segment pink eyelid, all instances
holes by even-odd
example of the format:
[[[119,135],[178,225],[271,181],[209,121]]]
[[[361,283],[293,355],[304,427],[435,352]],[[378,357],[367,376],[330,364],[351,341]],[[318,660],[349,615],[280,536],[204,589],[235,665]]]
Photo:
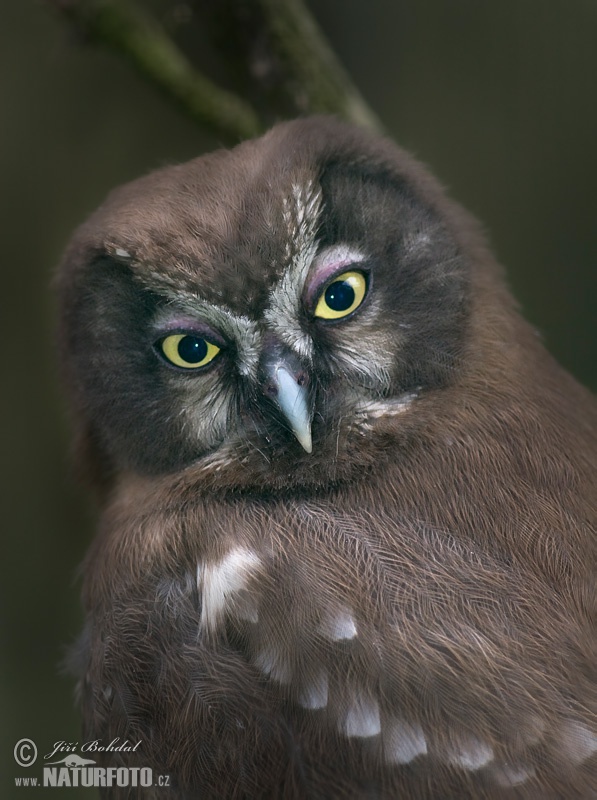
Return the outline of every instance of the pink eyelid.
[[[361,270],[361,266],[366,260],[364,256],[358,252],[348,251],[343,248],[344,252],[332,251],[319,257],[316,260],[316,271],[306,290],[305,301],[307,308],[313,307],[323,288],[334,276],[342,274],[344,272]]]
[[[164,323],[155,328],[155,337],[162,339],[172,334],[183,333],[200,338],[204,338],[212,343],[222,347],[225,343],[221,335],[208,325],[188,316],[180,315],[169,319]]]

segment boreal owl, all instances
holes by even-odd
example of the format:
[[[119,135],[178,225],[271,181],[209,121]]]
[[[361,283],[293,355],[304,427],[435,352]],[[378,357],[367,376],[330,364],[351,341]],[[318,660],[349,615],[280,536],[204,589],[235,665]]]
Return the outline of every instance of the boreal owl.
[[[135,744],[131,753],[110,748],[96,757],[103,766],[149,767],[168,787],[106,788],[106,796],[173,798],[597,798],[596,556],[597,538],[597,408],[593,398],[555,363],[521,315],[476,224],[418,163],[387,140],[331,118],[315,117],[278,125],[261,138],[150,174],[113,192],[73,237],[58,276],[64,373],[73,408],[79,464],[98,494],[100,528],[84,565],[85,630],[75,651],[86,739]]]

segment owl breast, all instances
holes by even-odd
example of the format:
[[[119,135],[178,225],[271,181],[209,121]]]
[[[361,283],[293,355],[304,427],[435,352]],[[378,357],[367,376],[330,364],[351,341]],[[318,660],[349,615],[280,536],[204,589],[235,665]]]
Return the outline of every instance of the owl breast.
[[[545,682],[545,675],[561,673],[558,652],[569,631],[552,593],[545,589],[540,599],[553,621],[540,647],[536,641],[535,620],[522,589],[530,577],[471,541],[459,542],[447,531],[413,519],[411,508],[397,514],[395,498],[367,481],[361,487],[335,491],[322,503],[297,499],[190,504],[183,526],[169,514],[163,492],[146,499],[149,521],[141,531],[135,518],[129,531],[130,559],[143,541],[143,574],[111,603],[118,611],[103,627],[103,683],[110,688],[110,714],[118,697],[129,719],[139,719],[140,696],[123,683],[123,674],[113,667],[116,649],[132,652],[151,679],[155,715],[172,715],[162,705],[188,709],[182,717],[194,725],[192,715],[214,714],[214,723],[263,738],[277,768],[311,770],[322,743],[338,756],[343,776],[335,773],[332,782],[350,778],[353,786],[376,786],[389,796],[403,785],[405,764],[423,785],[431,772],[444,787],[461,775],[496,796],[517,786],[533,792],[537,768],[549,759],[551,778],[589,761],[597,748],[597,739],[586,722],[572,711],[567,695]],[[260,763],[245,740],[232,739],[227,743],[235,757]],[[207,760],[201,787],[217,785],[220,766]],[[148,549],[177,552],[171,564],[147,561]],[[323,778],[319,775],[300,785],[298,797]],[[535,655],[532,665],[520,658],[530,647]],[[143,723],[139,723],[134,735],[149,736]],[[103,565],[114,582],[115,563]]]

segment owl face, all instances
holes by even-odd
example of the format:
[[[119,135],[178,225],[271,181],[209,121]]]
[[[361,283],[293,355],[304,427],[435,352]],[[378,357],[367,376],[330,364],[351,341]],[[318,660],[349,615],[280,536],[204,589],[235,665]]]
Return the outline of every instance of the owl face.
[[[469,312],[469,268],[450,225],[435,211],[435,187],[428,188],[409,159],[393,146],[329,119],[313,119],[281,125],[260,139],[152,174],[116,191],[79,232],[66,256],[61,281],[66,357],[77,410],[89,451],[112,469],[156,474],[201,464],[207,473],[233,471],[239,486],[248,481],[269,485],[325,481],[358,464],[372,420],[395,417],[399,431],[422,397],[448,386],[464,356],[463,343]]]

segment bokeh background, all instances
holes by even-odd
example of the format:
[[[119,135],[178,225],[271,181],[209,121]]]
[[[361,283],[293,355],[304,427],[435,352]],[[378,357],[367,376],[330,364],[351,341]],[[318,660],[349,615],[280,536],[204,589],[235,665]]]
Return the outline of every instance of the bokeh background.
[[[1,337],[4,368],[1,395],[2,582],[0,705],[1,797],[23,797],[31,793],[14,787],[14,776],[41,775],[41,768],[19,769],[11,758],[15,742],[24,737],[34,739],[43,755],[54,742],[80,740],[71,679],[60,672],[60,661],[81,625],[76,571],[92,535],[94,513],[69,467],[68,419],[60,396],[53,344],[54,318],[51,284],[53,270],[72,229],[99,203],[111,187],[166,163],[183,161],[219,144],[194,127],[115,56],[84,45],[38,0],[0,0],[0,235],[2,239]],[[309,5],[365,97],[396,139],[427,163],[460,201],[482,219],[525,314],[543,335],[549,349],[580,381],[597,390],[597,4],[589,0],[419,0],[310,0]],[[90,798],[93,791],[62,790],[61,796]]]

